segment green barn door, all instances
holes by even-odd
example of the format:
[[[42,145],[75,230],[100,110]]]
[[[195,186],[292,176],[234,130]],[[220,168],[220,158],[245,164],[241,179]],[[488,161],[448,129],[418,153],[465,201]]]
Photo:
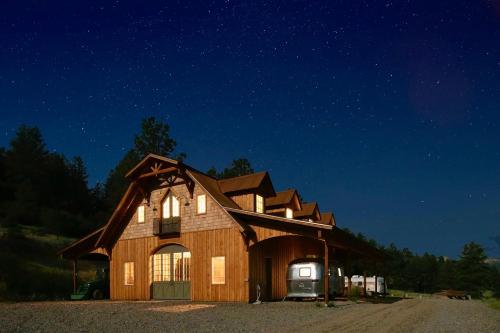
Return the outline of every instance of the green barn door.
[[[186,300],[190,299],[191,291],[190,271],[191,259],[191,253],[185,248],[178,245],[170,245],[160,249],[157,253],[153,255],[153,281],[152,290],[154,299],[169,299]]]

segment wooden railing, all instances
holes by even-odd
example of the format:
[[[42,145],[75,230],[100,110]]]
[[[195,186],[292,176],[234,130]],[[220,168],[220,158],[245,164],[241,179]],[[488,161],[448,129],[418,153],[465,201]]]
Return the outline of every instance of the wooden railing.
[[[153,234],[158,236],[175,235],[179,234],[180,232],[180,225],[181,221],[180,217],[171,217],[169,218],[161,218],[163,219],[157,218],[153,219]]]

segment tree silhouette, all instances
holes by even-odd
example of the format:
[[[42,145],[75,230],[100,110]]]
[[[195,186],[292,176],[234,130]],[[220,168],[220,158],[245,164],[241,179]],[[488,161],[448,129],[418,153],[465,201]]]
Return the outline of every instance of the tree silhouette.
[[[139,133],[135,135],[134,142],[134,147],[128,151],[114,169],[110,171],[104,187],[104,196],[109,209],[113,209],[116,205],[125,191],[129,183],[125,178],[126,173],[132,169],[137,164],[148,154],[151,153],[163,156],[176,158],[181,160],[185,159],[186,154],[181,153],[176,156],[172,156],[176,146],[176,141],[170,137],[170,129],[168,124],[160,121],[153,117],[142,119],[141,125],[141,129]]]
[[[211,167],[207,172],[207,174],[215,178],[219,179],[223,179],[241,176],[249,174],[254,173],[254,169],[252,168],[251,164],[248,159],[244,158],[240,158],[232,161],[231,166],[227,167],[221,172],[217,172],[216,167]]]

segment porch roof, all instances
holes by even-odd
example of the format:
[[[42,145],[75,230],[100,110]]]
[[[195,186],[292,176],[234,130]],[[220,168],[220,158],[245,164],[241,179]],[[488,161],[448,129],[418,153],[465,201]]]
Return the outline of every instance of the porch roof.
[[[81,256],[89,253],[97,249],[96,244],[97,239],[100,237],[105,227],[102,227],[76,241],[56,253],[66,259],[76,259]]]
[[[304,236],[320,239],[325,239],[329,245],[340,250],[351,253],[355,257],[383,261],[386,257],[381,251],[369,244],[357,238],[353,235],[333,225],[327,224],[320,222],[313,222],[288,218],[226,207],[223,208],[237,217],[242,217],[245,222],[249,224],[255,223],[266,228],[278,230],[287,230],[292,228],[305,230]]]
[[[305,220],[292,219],[284,217],[250,211],[240,209],[236,209],[228,207],[223,208],[232,213],[249,216],[266,219],[268,220],[280,222],[308,227],[316,228],[320,229],[331,230],[333,226],[320,223],[307,221]]]

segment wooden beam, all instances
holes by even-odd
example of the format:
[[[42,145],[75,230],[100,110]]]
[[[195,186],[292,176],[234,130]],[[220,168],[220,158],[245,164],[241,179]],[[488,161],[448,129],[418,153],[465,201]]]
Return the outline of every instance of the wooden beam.
[[[346,274],[348,278],[347,296],[350,297],[352,290],[352,282],[351,278],[352,274],[352,263],[351,252],[348,252],[347,255],[347,259],[345,275]]]
[[[324,297],[325,305],[328,305],[329,301],[329,252],[328,245],[326,240],[324,240],[324,289],[324,293],[325,293]]]
[[[348,297],[351,296],[352,288],[352,282],[351,275],[348,275],[348,280],[347,295]]]
[[[159,169],[161,170],[146,173],[142,174],[138,177],[138,179],[142,179],[150,177],[157,176],[161,174],[164,174],[176,171],[177,169],[177,167],[168,167],[170,168]]]
[[[73,262],[73,293],[76,293],[77,287],[77,259],[74,259]]]
[[[367,272],[365,270],[363,273],[363,284],[364,288],[363,295],[366,299],[367,293],[366,277]]]

